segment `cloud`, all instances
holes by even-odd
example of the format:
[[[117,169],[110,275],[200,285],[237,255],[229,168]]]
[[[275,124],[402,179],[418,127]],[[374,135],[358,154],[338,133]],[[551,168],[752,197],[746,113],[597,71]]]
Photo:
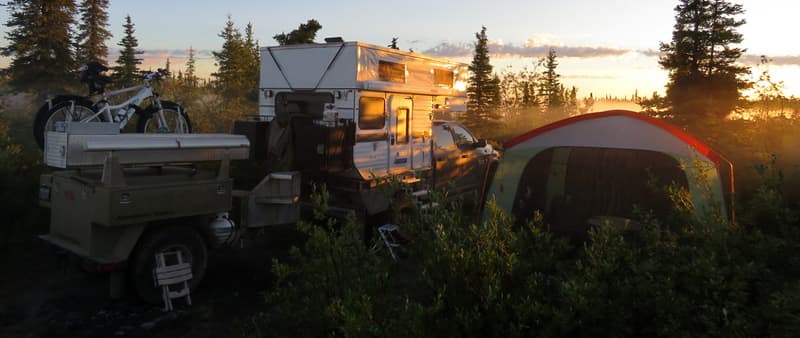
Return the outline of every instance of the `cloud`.
[[[775,66],[796,66],[800,65],[800,55],[788,55],[772,56],[766,55],[744,54],[739,60],[739,62],[748,65],[755,65],[760,64],[762,57],[766,56],[769,61],[769,64]]]
[[[144,52],[139,57],[143,59],[145,64],[150,64],[159,61],[163,63],[168,57],[171,62],[183,63],[187,60],[189,54],[188,49],[149,49],[141,51]],[[213,59],[212,50],[194,50],[196,60],[209,60]],[[120,51],[118,50],[111,50],[108,59],[113,64],[118,57]]]
[[[560,77],[567,79],[573,79],[594,80],[607,80],[618,79],[619,77],[620,76],[608,75],[594,75],[578,74],[574,74],[572,75],[563,75]]]
[[[760,64],[762,57],[766,56],[770,61],[770,65],[779,66],[800,66],[800,55],[776,55],[776,56],[752,54],[744,54],[737,60],[741,64],[750,66]],[[648,57],[658,57],[662,55],[659,50],[649,49],[647,50],[637,50],[636,52]]]
[[[636,52],[645,56],[652,57],[659,57],[661,54],[660,50],[650,49],[646,49],[648,50],[637,50]]]
[[[515,57],[541,57],[547,55],[550,48],[554,48],[558,56],[563,57],[586,58],[592,58],[624,55],[632,50],[606,47],[572,46],[542,45],[533,45],[531,40],[524,46],[519,46],[511,44],[505,44],[498,42],[489,42],[489,48],[490,54],[501,57],[506,56]],[[423,52],[423,53],[437,56],[448,57],[468,57],[473,55],[474,45],[465,43],[455,43],[443,42],[436,46]]]

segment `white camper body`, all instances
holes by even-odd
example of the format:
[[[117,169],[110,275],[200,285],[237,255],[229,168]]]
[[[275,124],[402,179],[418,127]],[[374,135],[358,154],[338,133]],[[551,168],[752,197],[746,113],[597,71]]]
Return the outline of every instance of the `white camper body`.
[[[431,147],[432,114],[437,111],[464,111],[466,102],[467,65],[443,59],[357,42],[338,42],[334,43],[267,47],[261,49],[259,112],[261,118],[269,121],[299,114],[313,119],[315,123],[335,125],[343,120],[355,124],[355,141],[352,153],[354,165],[362,179],[427,170],[433,167]]]

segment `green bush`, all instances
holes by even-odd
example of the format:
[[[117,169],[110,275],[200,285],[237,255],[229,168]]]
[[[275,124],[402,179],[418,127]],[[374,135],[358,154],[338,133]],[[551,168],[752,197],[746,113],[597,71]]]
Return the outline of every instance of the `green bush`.
[[[364,245],[355,220],[338,224],[319,215],[315,226],[304,224],[299,228],[309,236],[302,249],[293,248],[291,261],[274,263],[274,273],[279,277],[275,288],[266,294],[266,309],[254,321],[254,334],[270,336],[338,336],[361,337],[456,336],[495,337],[556,336],[797,336],[800,332],[800,286],[797,276],[796,242],[760,231],[755,224],[727,224],[715,217],[665,226],[645,215],[639,221],[644,225],[636,231],[610,224],[590,230],[590,240],[579,247],[570,247],[566,240],[542,230],[541,217],[521,229],[492,203],[487,206],[489,217],[483,222],[466,226],[458,202],[448,203],[446,196],[435,194],[440,207],[396,214],[409,242],[403,246],[402,257],[395,263],[383,249],[375,251],[372,245]],[[788,228],[795,218],[783,217],[776,221]],[[765,191],[755,200],[773,198]],[[324,210],[325,197],[318,197],[318,202]]]
[[[35,235],[44,231],[44,218],[37,204],[37,195],[39,178],[42,168],[40,157],[41,153],[35,144],[31,133],[32,115],[14,111],[10,114],[3,109],[0,113],[0,212],[6,221],[0,227],[0,251],[8,249],[12,244],[30,240]]]

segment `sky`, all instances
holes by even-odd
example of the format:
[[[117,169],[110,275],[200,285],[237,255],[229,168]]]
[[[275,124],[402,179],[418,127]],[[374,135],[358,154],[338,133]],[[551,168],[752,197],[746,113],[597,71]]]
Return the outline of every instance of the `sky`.
[[[317,36],[319,43],[324,37],[341,36],[346,40],[385,45],[398,36],[400,49],[448,57],[465,62],[470,62],[476,33],[485,25],[490,42],[491,59],[497,72],[530,69],[549,47],[554,47],[559,57],[558,70],[566,86],[577,86],[580,96],[629,96],[636,92],[643,95],[664,91],[668,74],[657,65],[658,42],[668,42],[671,38],[676,0],[574,0],[544,1],[478,0],[444,1],[439,0],[369,1],[344,0],[322,1],[230,0],[209,2],[193,0],[110,0],[109,22],[113,37],[108,43],[114,59],[117,52],[125,15],[131,15],[141,49],[145,51],[145,67],[163,67],[169,56],[172,69],[183,68],[189,46],[196,50],[200,76],[208,76],[215,68],[211,51],[220,49],[223,41],[218,36],[229,15],[242,31],[248,22],[252,23],[261,47],[274,45],[273,34],[290,31],[310,19],[317,19],[323,25]],[[733,0],[744,6],[747,23],[738,30],[745,36],[741,47],[748,49],[741,61],[746,66],[757,66],[761,54],[774,59],[769,69],[774,80],[783,81],[787,95],[800,96],[800,47],[795,36],[800,30],[796,24],[796,15],[800,2],[793,0]],[[0,44],[4,44],[7,27],[2,26]],[[4,9],[0,14],[0,21],[5,22],[9,15]],[[7,64],[8,60],[0,60],[0,65]]]

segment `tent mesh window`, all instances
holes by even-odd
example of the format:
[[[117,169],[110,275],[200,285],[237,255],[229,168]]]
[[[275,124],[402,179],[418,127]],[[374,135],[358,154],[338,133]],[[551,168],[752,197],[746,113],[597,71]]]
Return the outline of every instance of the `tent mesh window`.
[[[512,213],[520,226],[532,219],[536,211],[541,212],[547,225],[555,232],[571,236],[585,236],[588,226],[587,219],[597,216],[603,216],[633,218],[634,209],[650,210],[658,217],[667,216],[672,210],[672,204],[665,188],[672,185],[688,190],[688,180],[678,161],[669,155],[655,151],[585,147],[555,147],[542,151],[528,162],[522,173],[512,209]]]

